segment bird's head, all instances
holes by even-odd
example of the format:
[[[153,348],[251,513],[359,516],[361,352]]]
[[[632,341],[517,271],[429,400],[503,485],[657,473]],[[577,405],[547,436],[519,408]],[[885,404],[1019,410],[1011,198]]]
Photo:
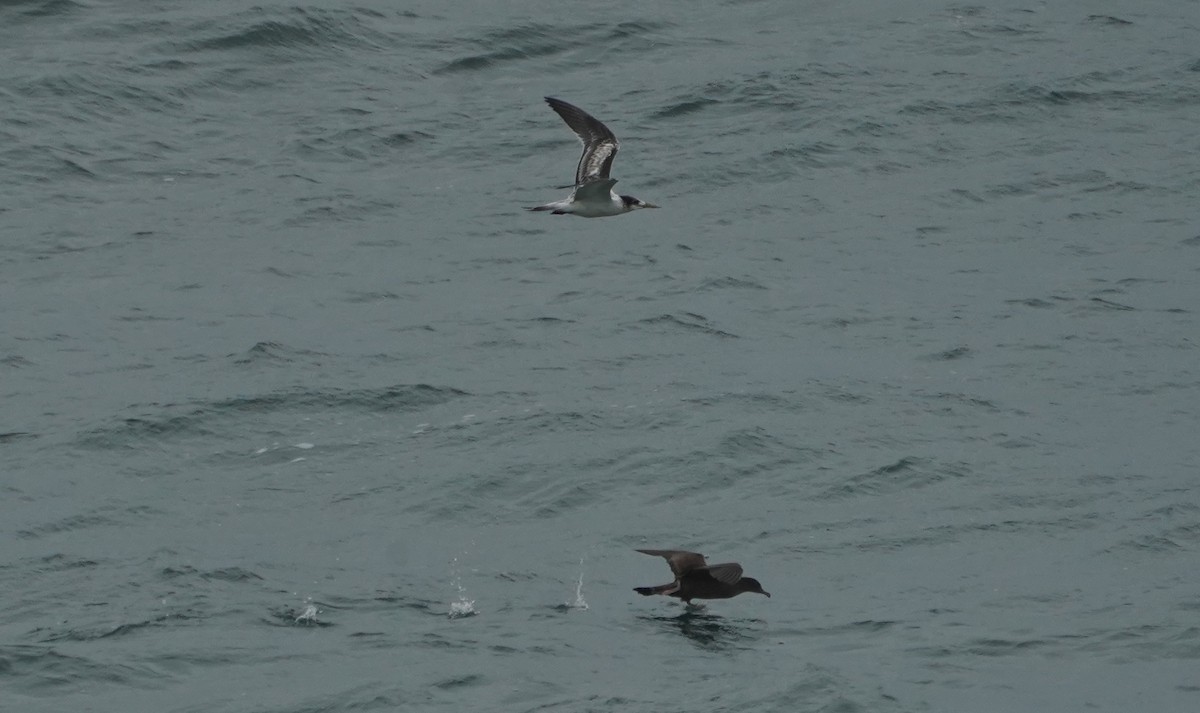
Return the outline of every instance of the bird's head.
[[[630,210],[645,208],[659,208],[659,206],[643,201],[632,196],[624,195],[620,196],[626,207]]]
[[[771,596],[769,592],[764,591],[759,581],[753,578],[747,577],[743,577],[737,582],[738,586],[742,591],[762,594],[770,598]]]

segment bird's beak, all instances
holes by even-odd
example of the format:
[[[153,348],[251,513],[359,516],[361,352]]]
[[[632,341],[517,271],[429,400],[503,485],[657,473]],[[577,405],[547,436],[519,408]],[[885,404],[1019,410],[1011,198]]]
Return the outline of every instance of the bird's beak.
[[[656,209],[660,207],[660,206],[646,202],[643,201],[642,206],[640,207],[647,208],[652,208]]]
[[[769,598],[771,597],[771,594],[769,592],[763,591],[762,594],[763,594]]]

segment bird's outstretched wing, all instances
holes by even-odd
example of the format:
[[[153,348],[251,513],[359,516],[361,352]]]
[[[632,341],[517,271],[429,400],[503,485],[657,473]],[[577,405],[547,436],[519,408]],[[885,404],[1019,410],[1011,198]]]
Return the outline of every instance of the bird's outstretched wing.
[[[706,566],[702,569],[715,579],[723,583],[732,585],[737,583],[742,578],[743,568],[737,563],[723,563]]]
[[[601,122],[574,105],[552,97],[545,97],[546,101],[550,106],[578,136],[584,147],[575,176],[575,184],[579,185],[600,179],[608,179],[612,163],[619,148],[619,143],[613,132]]]
[[[611,193],[612,186],[618,181],[610,178],[593,180],[579,185],[575,187],[574,196],[577,200],[586,202],[593,201],[604,201],[608,200]]]
[[[675,576],[680,577],[693,570],[706,567],[707,563],[703,555],[689,551],[671,550],[639,549],[637,551],[646,554],[665,558]]]

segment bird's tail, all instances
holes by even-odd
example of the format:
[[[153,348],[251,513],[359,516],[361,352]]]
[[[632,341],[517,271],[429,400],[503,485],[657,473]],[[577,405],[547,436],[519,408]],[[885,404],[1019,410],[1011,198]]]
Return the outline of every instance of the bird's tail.
[[[659,594],[665,594],[676,587],[675,583],[646,587],[637,587],[633,590],[644,596],[649,596]]]

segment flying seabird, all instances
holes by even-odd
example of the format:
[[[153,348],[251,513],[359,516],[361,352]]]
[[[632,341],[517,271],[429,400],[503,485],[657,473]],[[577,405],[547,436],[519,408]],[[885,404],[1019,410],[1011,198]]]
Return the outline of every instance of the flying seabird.
[[[611,189],[617,180],[609,177],[611,166],[620,145],[612,131],[601,122],[577,107],[559,99],[546,96],[545,100],[550,106],[578,136],[584,147],[576,172],[572,193],[568,198],[527,209],[533,211],[550,211],[556,215],[570,214],[591,218],[617,215],[641,208],[658,208],[658,206],[627,195],[618,195]]]
[[[752,592],[770,596],[756,579],[742,576],[743,568],[736,562],[708,565],[703,555],[689,551],[671,550],[637,549],[642,553],[665,558],[675,576],[675,581],[669,584],[647,587],[637,587],[633,590],[645,596],[658,594],[676,597],[687,603],[692,599],[721,599],[730,598],[744,592]]]

